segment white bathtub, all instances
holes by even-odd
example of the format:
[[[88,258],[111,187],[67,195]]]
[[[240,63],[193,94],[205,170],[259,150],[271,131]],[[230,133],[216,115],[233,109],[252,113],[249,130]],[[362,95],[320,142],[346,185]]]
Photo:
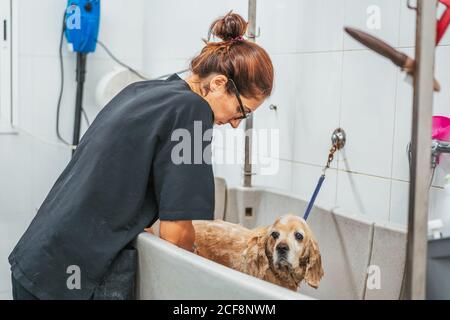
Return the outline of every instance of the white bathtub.
[[[315,290],[303,284],[297,293],[233,270],[183,250],[150,234],[141,234],[136,241],[139,257],[138,284],[138,299],[301,299],[398,299],[400,295],[404,272],[406,237],[405,231],[388,224],[380,225],[358,218],[348,217],[334,210],[315,207],[308,222],[317,238],[320,247],[325,275],[320,284],[319,289]],[[241,188],[227,189],[222,179],[216,179],[216,218],[238,223],[251,228],[258,226],[271,224],[278,216],[288,213],[303,214],[307,204],[304,200],[272,190],[253,188],[249,189]],[[380,282],[372,281],[377,274],[371,274],[367,282],[368,266],[374,266],[370,270],[380,274]]]

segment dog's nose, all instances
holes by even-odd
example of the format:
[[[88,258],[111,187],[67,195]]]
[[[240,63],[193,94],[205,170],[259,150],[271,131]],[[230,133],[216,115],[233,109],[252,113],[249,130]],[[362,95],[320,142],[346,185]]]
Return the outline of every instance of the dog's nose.
[[[276,248],[278,252],[282,254],[286,253],[289,249],[288,245],[285,243],[281,243],[279,244],[278,244]]]

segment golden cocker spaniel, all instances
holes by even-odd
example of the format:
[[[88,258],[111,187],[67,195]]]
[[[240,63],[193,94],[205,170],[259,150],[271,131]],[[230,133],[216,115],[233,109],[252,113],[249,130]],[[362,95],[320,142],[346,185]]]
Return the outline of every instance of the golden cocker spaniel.
[[[303,218],[293,215],[287,215],[277,219],[272,225],[251,230],[239,225],[219,220],[211,221],[193,221],[196,240],[196,254],[231,268],[295,291],[299,289],[300,284],[304,279],[312,288],[318,288],[320,281],[324,274],[318,245],[309,227]]]

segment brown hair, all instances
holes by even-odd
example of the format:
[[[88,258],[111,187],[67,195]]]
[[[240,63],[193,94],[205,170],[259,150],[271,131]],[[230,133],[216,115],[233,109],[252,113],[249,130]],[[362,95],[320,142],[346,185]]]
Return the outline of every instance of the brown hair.
[[[247,30],[248,24],[241,16],[230,11],[227,15],[216,20],[211,25],[209,31],[209,36],[213,35],[222,40],[221,42],[210,42],[209,39],[203,41],[207,44],[202,50],[200,54],[191,61],[190,68],[193,73],[201,78],[205,78],[214,73],[220,74],[224,75],[233,80],[240,94],[248,98],[253,98],[260,97],[265,98],[271,95],[273,87],[274,72],[271,60],[267,52],[258,45],[253,42],[242,39]],[[232,87],[229,82],[228,88],[228,92],[232,92]]]

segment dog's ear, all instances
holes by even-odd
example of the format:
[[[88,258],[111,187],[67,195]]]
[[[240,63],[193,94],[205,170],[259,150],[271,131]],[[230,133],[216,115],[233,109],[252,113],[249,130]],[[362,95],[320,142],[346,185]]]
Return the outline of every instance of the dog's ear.
[[[245,272],[251,275],[262,279],[266,272],[269,267],[269,263],[268,259],[266,255],[266,243],[268,239],[268,227],[264,227],[256,230],[253,236],[248,240],[247,247],[243,254],[244,256],[244,265],[246,270]]]
[[[317,289],[320,281],[324,274],[322,266],[321,257],[318,245],[315,239],[311,238],[308,244],[307,253],[308,251],[307,260],[306,270],[305,277],[305,281],[313,288]]]

